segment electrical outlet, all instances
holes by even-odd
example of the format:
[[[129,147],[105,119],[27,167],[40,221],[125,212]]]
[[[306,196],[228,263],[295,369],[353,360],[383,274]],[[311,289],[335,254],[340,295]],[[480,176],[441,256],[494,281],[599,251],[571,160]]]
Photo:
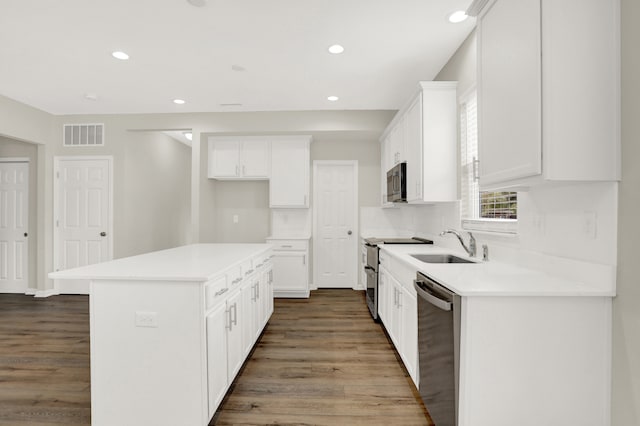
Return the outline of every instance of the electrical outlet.
[[[232,219],[233,219],[233,223],[235,224],[239,223],[239,215],[235,214]]]
[[[135,311],[135,323],[136,327],[150,327],[154,328],[158,327],[157,312],[151,312]]]

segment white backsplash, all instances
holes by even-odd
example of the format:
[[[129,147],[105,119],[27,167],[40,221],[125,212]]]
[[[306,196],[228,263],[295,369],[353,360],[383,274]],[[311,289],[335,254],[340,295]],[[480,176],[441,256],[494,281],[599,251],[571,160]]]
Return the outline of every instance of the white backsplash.
[[[292,236],[300,237],[301,236],[311,236],[312,222],[312,209],[271,209],[271,236],[283,237]]]
[[[518,193],[518,233],[514,235],[474,232],[480,258],[483,244],[488,244],[490,260],[498,261],[547,271],[554,274],[583,279],[585,272],[579,265],[590,269],[590,265],[604,267],[604,276],[615,275],[617,260],[616,236],[617,232],[617,206],[618,182],[597,182],[593,183],[576,183],[554,186],[541,187]],[[387,209],[369,207],[361,209],[361,235],[366,236],[418,236],[432,239],[438,245],[465,254],[457,239],[450,234],[440,238],[439,233],[447,228],[461,230],[459,202],[419,206],[403,206]],[[467,234],[463,233],[467,242]]]

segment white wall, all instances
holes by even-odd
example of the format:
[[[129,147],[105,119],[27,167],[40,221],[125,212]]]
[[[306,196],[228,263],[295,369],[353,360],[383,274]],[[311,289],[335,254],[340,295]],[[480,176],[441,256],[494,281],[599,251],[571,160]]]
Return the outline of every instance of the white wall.
[[[618,269],[617,296],[614,300],[613,315],[613,375],[612,422],[614,426],[640,425],[640,260],[639,256],[640,228],[638,221],[638,212],[640,208],[640,169],[637,164],[640,156],[640,52],[637,47],[640,36],[640,28],[637,23],[640,18],[640,3],[636,0],[621,0],[622,40],[622,179],[620,190],[618,245]]]
[[[127,225],[117,236],[119,249],[118,258],[187,244],[189,238],[190,216],[190,192],[191,148],[159,132],[140,132],[137,137],[125,146],[124,161],[123,191],[116,199],[116,203],[122,203],[123,213],[122,223]]]

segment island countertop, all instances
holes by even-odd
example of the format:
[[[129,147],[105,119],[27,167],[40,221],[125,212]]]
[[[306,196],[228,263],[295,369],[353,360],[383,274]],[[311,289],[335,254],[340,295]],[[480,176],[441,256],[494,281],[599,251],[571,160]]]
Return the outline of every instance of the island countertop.
[[[50,279],[109,280],[198,281],[207,281],[224,270],[242,262],[249,258],[268,252],[272,248],[271,244],[256,244],[226,243],[224,244],[193,244],[144,254],[57,272],[53,272],[49,274]]]

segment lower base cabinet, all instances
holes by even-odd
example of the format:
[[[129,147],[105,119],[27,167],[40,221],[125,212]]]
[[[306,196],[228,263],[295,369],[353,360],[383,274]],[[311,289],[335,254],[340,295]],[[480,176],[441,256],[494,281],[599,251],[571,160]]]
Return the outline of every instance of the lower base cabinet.
[[[283,239],[269,238],[266,242],[274,245],[272,258],[273,270],[273,289],[274,297],[309,298],[309,239]]]
[[[419,385],[418,362],[417,308],[417,297],[413,289],[407,287],[413,280],[407,280],[404,272],[393,274],[383,267],[379,268],[379,286],[378,290],[379,298],[379,315],[393,343],[416,387]],[[406,285],[402,284],[406,281]]]
[[[208,397],[209,417],[213,416],[215,409],[221,402],[227,390],[228,376],[227,368],[217,368],[212,366],[226,366],[228,349],[227,342],[228,312],[226,303],[220,303],[207,317],[207,345],[208,349],[207,353],[208,377]]]

